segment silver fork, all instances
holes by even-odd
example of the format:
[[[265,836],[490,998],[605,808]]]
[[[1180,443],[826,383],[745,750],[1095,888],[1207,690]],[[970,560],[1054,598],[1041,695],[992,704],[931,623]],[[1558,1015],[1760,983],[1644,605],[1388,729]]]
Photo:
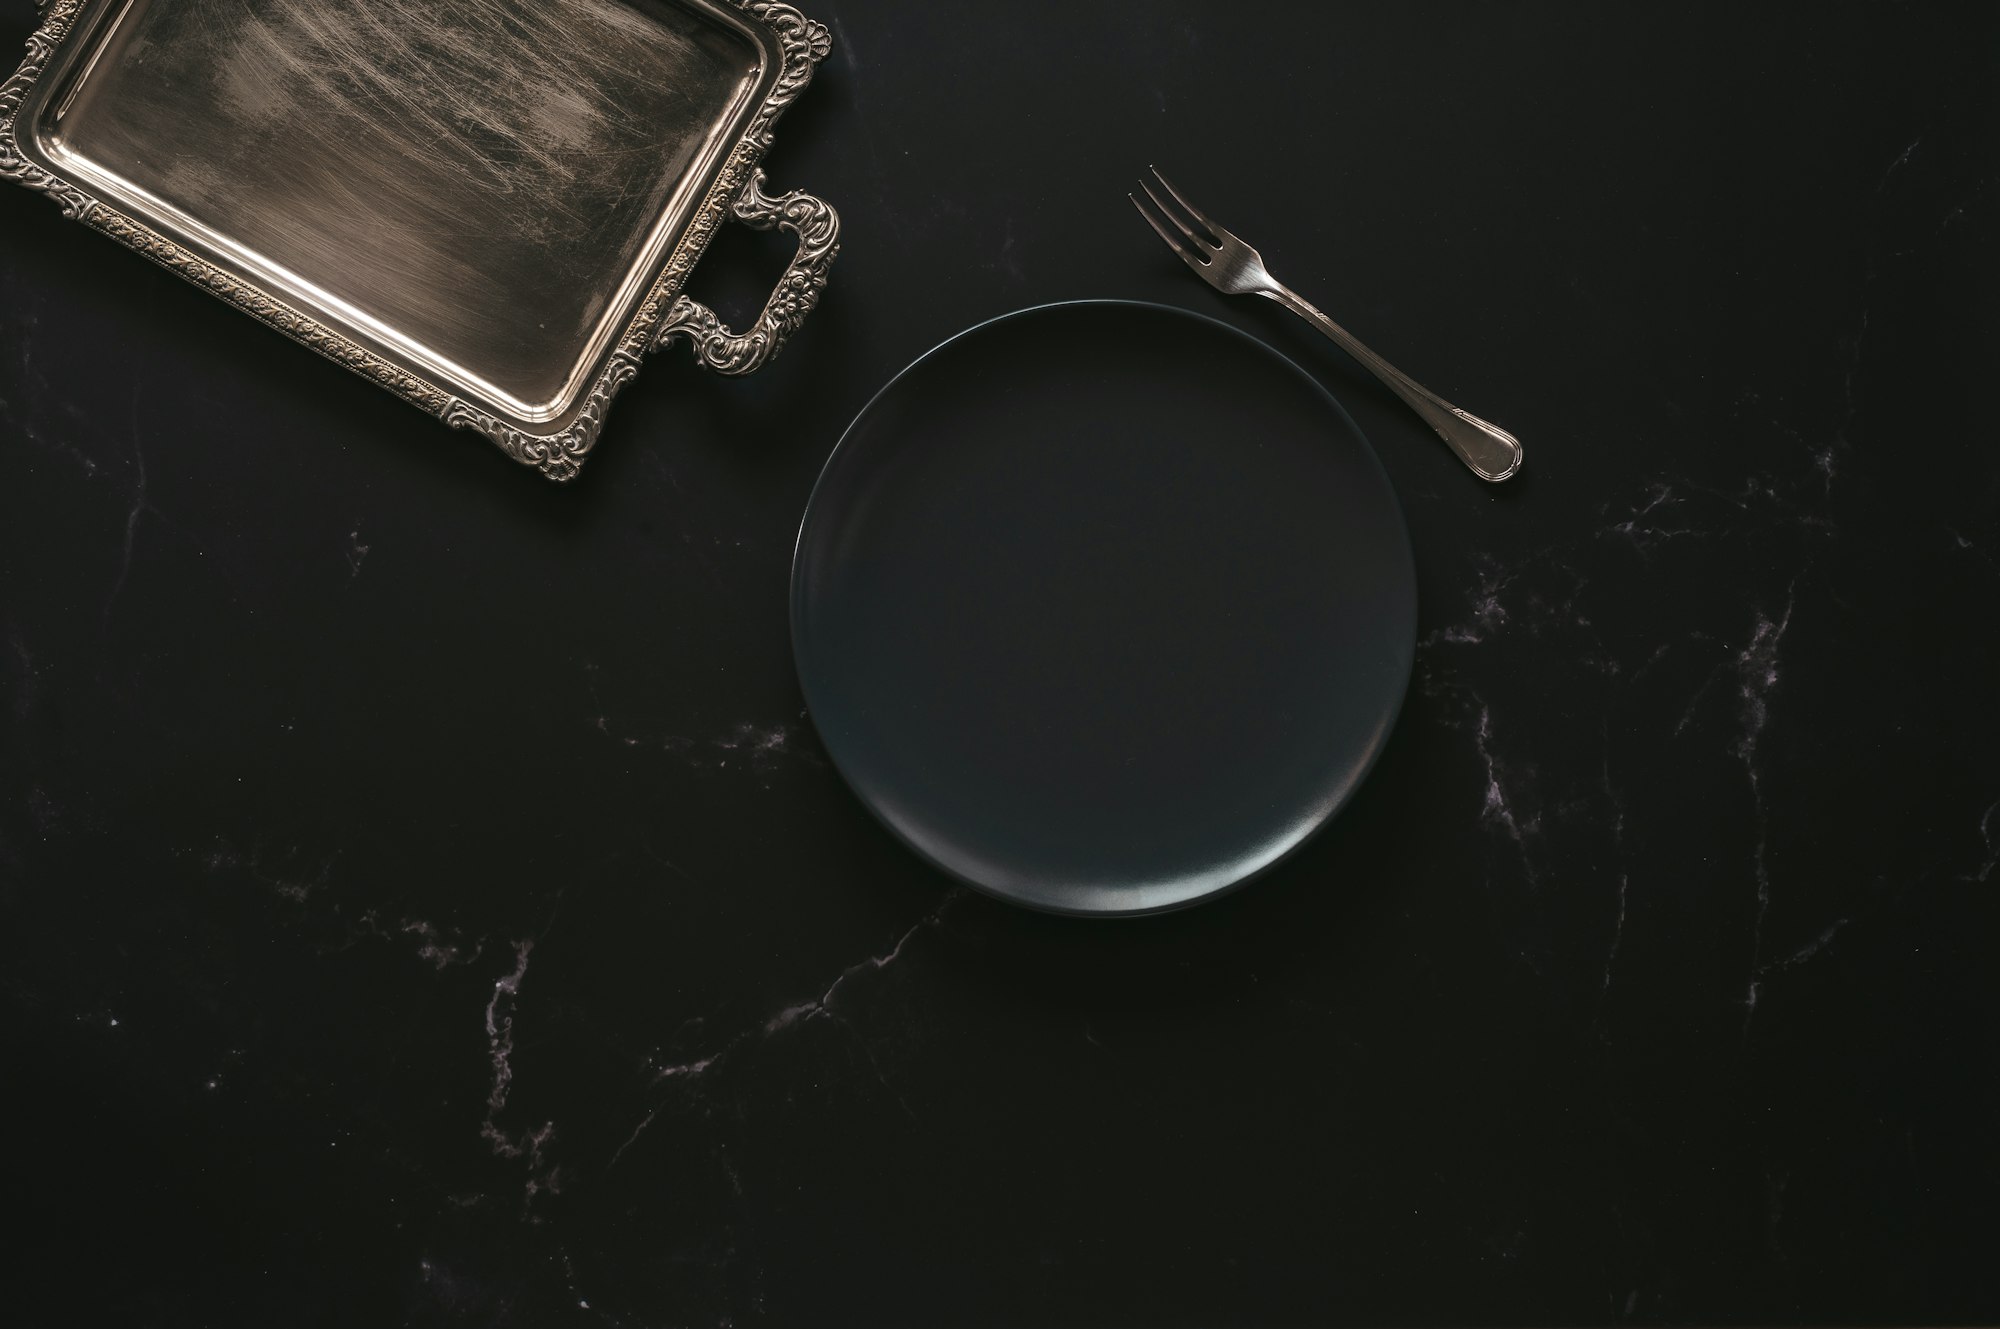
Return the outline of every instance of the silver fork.
[[[1210,285],[1226,295],[1258,295],[1269,298],[1310,322],[1377,377],[1427,423],[1476,475],[1489,481],[1504,481],[1518,472],[1524,459],[1521,445],[1512,434],[1449,403],[1406,376],[1270,274],[1256,250],[1190,204],[1154,166],[1150,173],[1165,197],[1149,181],[1140,181],[1145,197],[1127,195],[1167,244]]]

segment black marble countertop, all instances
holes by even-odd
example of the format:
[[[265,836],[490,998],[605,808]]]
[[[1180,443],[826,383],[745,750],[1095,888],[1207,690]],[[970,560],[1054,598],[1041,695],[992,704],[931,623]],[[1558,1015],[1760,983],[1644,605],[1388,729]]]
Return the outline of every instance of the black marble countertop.
[[[840,206],[848,240],[824,306],[774,368],[735,382],[663,357],[625,394],[583,479],[559,488],[269,332],[12,187],[0,191],[0,1194],[0,1320],[19,1326],[1944,1322],[2000,1319],[2000,909],[2000,429],[1988,400],[2000,353],[2000,9],[1947,5],[1673,6],[814,0],[837,52],[781,129],[770,175]],[[1040,917],[954,890],[898,847],[848,794],[817,748],[790,666],[785,591],[797,517],[841,427],[898,367],[959,328],[1015,307],[1091,295],[1185,304],[1250,330],[1325,377],[1376,444],[1409,512],[1424,596],[1418,673],[1391,745],[1360,797],[1307,851],[1247,892],[1179,916],[1107,925]],[[1262,247],[1278,272],[1419,378],[1527,440],[1524,477],[1484,487],[1337,352],[1271,307],[1223,302],[1179,268],[1123,198],[1152,160]],[[696,284],[740,316],[784,261],[777,238],[730,233]],[[17,51],[36,20],[29,0],[0,0],[0,45]]]

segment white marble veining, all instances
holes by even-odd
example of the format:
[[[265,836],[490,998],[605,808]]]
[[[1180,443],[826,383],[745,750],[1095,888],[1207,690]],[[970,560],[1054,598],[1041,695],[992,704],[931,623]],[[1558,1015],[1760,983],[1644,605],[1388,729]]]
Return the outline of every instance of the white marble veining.
[[[845,1025],[846,1021],[837,1008],[848,985],[861,976],[879,973],[897,963],[917,936],[938,926],[964,893],[956,889],[947,894],[938,907],[904,932],[888,950],[845,967],[817,997],[787,1005],[739,1032],[716,1049],[700,1058],[651,1067],[652,1084],[699,1082],[750,1047],[799,1026],[824,1018]],[[655,1122],[666,1104],[662,1102],[650,1109],[608,1159],[605,1168],[614,1167]],[[856,1036],[856,1043],[886,1088],[888,1081],[866,1040]]]
[[[116,575],[106,596],[102,616],[107,627],[118,599],[130,577],[141,519],[148,515],[159,516],[148,499],[148,478],[144,437],[145,423],[142,414],[141,388],[135,379],[131,397],[128,429],[130,453],[131,489],[123,526],[123,535]]]
[[[1750,640],[1736,658],[1741,734],[1733,748],[1743,765],[1750,792],[1756,832],[1753,866],[1756,900],[1750,943],[1752,973],[1745,990],[1745,1032],[1759,1000],[1764,928],[1771,905],[1771,881],[1768,862],[1769,824],[1762,777],[1758,763],[1759,745],[1768,722],[1770,697],[1780,682],[1779,653],[1796,606],[1796,581],[1780,616],[1775,620],[1758,611]]]
[[[372,547],[361,540],[361,523],[357,521],[355,527],[348,535],[343,553],[350,570],[350,581],[358,579],[363,565]]]
[[[530,1216],[534,1200],[541,1193],[559,1193],[562,1182],[562,1170],[548,1161],[545,1152],[557,1132],[553,1121],[509,1132],[497,1120],[507,1107],[514,1080],[513,1064],[515,1011],[535,943],[531,938],[512,943],[516,962],[512,970],[495,980],[485,1011],[484,1025],[492,1076],[479,1136],[487,1142],[496,1156],[525,1162],[528,1174],[523,1193],[523,1215]]]
[[[1996,814],[2000,814],[2000,800],[1986,808],[1978,826],[1978,831],[1986,857],[1975,873],[1967,876],[1966,880],[1982,883],[1987,882],[2000,867],[2000,826],[1996,826]]]
[[[741,773],[764,781],[789,765],[823,766],[824,762],[806,724],[738,721],[720,732],[701,737],[667,731],[653,723],[619,720],[599,714],[591,722],[597,731],[625,748],[661,752],[697,770]]]

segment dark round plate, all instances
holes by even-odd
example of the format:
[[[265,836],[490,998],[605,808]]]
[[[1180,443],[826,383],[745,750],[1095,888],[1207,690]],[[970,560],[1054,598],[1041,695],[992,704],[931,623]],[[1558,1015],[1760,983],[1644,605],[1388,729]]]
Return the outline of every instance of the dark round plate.
[[[1088,301],[1031,309],[973,328],[917,360],[864,408],[825,466],[802,524],[791,587],[795,661],[811,715],[836,765],[865,804],[919,854],[972,886],[1025,905],[1063,913],[1138,914],[1180,907],[1247,881],[1298,847],[1350,798],[1386,741],[1405,692],[1414,656],[1417,590],[1408,531],[1388,477],[1354,424],[1324,388],[1275,351],[1223,324],[1173,308]]]

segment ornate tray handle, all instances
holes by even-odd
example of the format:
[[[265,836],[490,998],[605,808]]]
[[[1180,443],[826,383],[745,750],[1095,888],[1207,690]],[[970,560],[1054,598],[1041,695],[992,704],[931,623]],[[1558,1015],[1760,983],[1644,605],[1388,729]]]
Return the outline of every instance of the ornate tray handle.
[[[838,214],[827,203],[800,190],[774,197],[765,192],[766,175],[758,168],[735,199],[731,212],[738,221],[762,231],[779,227],[796,235],[800,246],[753,328],[744,334],[733,333],[709,307],[684,295],[677,300],[654,338],[653,349],[664,348],[677,338],[686,337],[698,362],[724,375],[752,374],[776,356],[818,302],[841,244]]]

